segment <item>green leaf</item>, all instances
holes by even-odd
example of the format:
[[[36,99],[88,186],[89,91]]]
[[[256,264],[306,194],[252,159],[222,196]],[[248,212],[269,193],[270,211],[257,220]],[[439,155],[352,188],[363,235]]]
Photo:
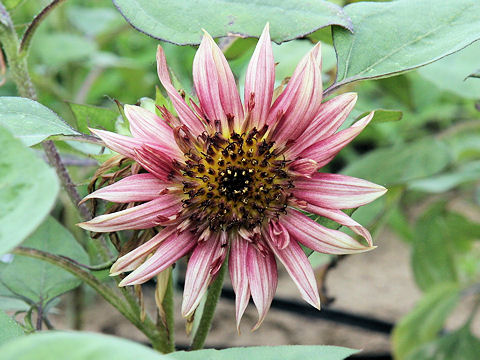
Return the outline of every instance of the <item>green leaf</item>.
[[[412,243],[412,266],[416,281],[422,290],[426,290],[441,282],[456,282],[458,279],[458,275],[455,258],[456,237],[450,237],[451,233],[445,220],[445,209],[443,203],[436,203],[427,210],[418,220],[414,229],[414,235]]]
[[[103,360],[107,359],[124,360],[130,360],[134,358],[145,360],[166,360],[172,357],[163,355],[147,347],[132,341],[96,333],[80,332],[64,332],[51,331],[47,332],[42,332],[12,340],[0,347],[0,352],[3,360],[56,360],[60,359],[77,360]]]
[[[88,127],[96,128],[111,131],[115,131],[115,124],[116,120],[119,115],[118,111],[114,111],[110,109],[88,105],[69,103],[69,105],[77,121],[78,130],[83,133],[89,133]]]
[[[14,135],[21,140],[25,145],[30,146],[34,145],[54,135],[77,135],[79,134],[59,117],[56,113],[39,103],[30,99],[18,97],[0,97],[0,126],[4,126]]]
[[[10,10],[11,9],[12,9],[19,5],[23,0],[3,0],[2,2],[5,7]]]
[[[406,359],[410,352],[417,347],[434,339],[439,331],[441,330],[446,319],[459,300],[460,290],[457,284],[445,283],[437,287],[433,288],[425,294],[412,311],[399,321],[393,332],[392,339],[395,359],[402,360]]]
[[[96,52],[97,46],[95,42],[83,36],[67,33],[43,33],[37,35],[32,45],[31,52],[40,58],[40,62],[53,69],[57,70],[64,65],[71,62],[78,62],[86,60]]]
[[[175,353],[169,354],[169,358],[181,360],[202,360],[206,359],[211,360],[242,360],[246,359],[257,360],[275,360],[280,359],[285,360],[310,359],[333,360],[339,360],[344,359],[358,352],[357,350],[334,346],[312,346],[290,345],[288,346],[264,346],[254,347],[232,348],[221,350],[210,349],[191,352],[180,351]]]
[[[198,44],[202,36],[202,28],[206,29],[213,37],[217,37],[238,34],[244,37],[258,37],[267,22],[270,22],[271,36],[273,41],[279,43],[301,37],[311,33],[322,27],[335,24],[351,30],[349,19],[345,15],[340,7],[325,1],[314,1],[300,0],[293,2],[286,0],[268,0],[260,2],[253,2],[246,0],[235,1],[215,0],[198,0],[193,2],[185,0],[170,1],[166,0],[114,0],[115,5],[129,23],[138,30],[158,39],[181,45],[192,44]]]
[[[362,2],[349,5],[344,8],[345,13],[352,19],[354,34],[336,26],[333,31],[334,44],[337,51],[338,63],[337,83],[343,84],[362,79],[386,77],[419,67],[440,59],[445,56],[460,50],[480,38],[480,2],[473,0],[444,1],[440,3],[436,0],[400,0],[389,2]]]
[[[9,290],[24,297],[29,299],[34,303],[45,305],[52,299],[80,285],[81,281],[73,275],[56,266],[40,260],[16,255],[13,261],[7,265],[0,275],[1,280]],[[48,217],[46,221],[26,240],[22,244],[22,246],[33,248],[54,254],[66,256],[75,260],[81,263],[88,263],[89,259],[87,254],[84,250],[76,241],[67,229],[66,229],[52,217]]]
[[[474,71],[478,66],[480,55],[480,41],[458,52],[448,56],[436,62],[422,68],[418,70],[420,75],[434,84],[440,89],[450,91],[465,98],[474,99],[480,98],[480,82],[471,79],[466,81],[466,76]]]
[[[0,345],[1,345],[10,340],[23,335],[24,333],[22,329],[15,320],[14,320],[4,312],[0,310]]]
[[[0,126],[0,248],[0,254],[6,253],[17,245],[33,232],[48,214],[54,204],[59,188],[59,183],[54,171],[35,155],[33,151],[25,147],[19,140],[14,138],[8,131]]]
[[[402,120],[403,114],[401,111],[397,110],[377,109],[375,112],[371,122],[376,123],[380,123],[398,121]],[[358,120],[366,116],[371,112],[367,111],[357,116],[357,120]]]
[[[451,161],[451,156],[449,151],[445,144],[435,139],[430,138],[426,138],[416,142],[406,144],[402,144],[390,148],[374,150],[347,166],[342,172],[347,175],[363,178],[379,184],[385,185],[402,184],[412,180],[431,176],[443,170]]]
[[[416,180],[409,183],[408,188],[411,190],[415,190],[430,193],[442,193],[450,190],[464,183],[478,180],[480,177],[480,161],[475,162],[471,162],[464,165],[455,171],[450,172],[423,179]]]
[[[79,30],[89,36],[95,36],[104,32],[110,29],[118,23],[121,18],[115,10],[111,8],[92,8],[76,6],[67,7],[67,12],[68,20]]]
[[[408,356],[406,360],[427,360],[450,359],[473,360],[477,360],[480,353],[480,340],[471,334],[468,324],[457,331],[450,333],[422,346]]]

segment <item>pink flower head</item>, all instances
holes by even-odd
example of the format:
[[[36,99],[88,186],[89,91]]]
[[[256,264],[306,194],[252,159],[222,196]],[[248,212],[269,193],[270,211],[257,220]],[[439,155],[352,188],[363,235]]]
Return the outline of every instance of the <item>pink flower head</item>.
[[[314,307],[320,308],[320,301],[313,270],[300,244],[316,251],[332,254],[351,254],[373,249],[372,238],[367,230],[340,210],[366,205],[386,192],[385,188],[367,181],[342,175],[317,172],[362,131],[372,118],[373,112],[345,130],[337,131],[354,106],[357,96],[353,93],[344,94],[322,103],[321,61],[320,44],[316,46],[301,60],[283,92],[274,100],[275,63],[267,24],[260,38],[247,70],[243,105],[232,72],[223,54],[209,34],[205,34],[193,62],[193,80],[199,103],[187,102],[172,85],[163,50],[159,45],[157,55],[158,75],[174,106],[177,117],[161,107],[163,119],[141,107],[125,105],[125,114],[130,122],[132,138],[101,130],[92,130],[111,149],[135,160],[145,171],[98,190],[87,196],[120,203],[137,202],[142,204],[79,224],[82,228],[97,232],[109,232],[130,229],[146,229],[158,226],[163,227],[153,238],[118,259],[111,269],[112,275],[132,271],[120,282],[121,286],[143,283],[169,267],[182,257],[189,254],[182,308],[185,318],[191,315],[227,257],[231,281],[236,294],[236,316],[238,325],[251,296],[259,312],[256,328],[262,323],[273,299],[277,284],[277,260],[283,264],[297,286],[303,298]],[[367,246],[341,231],[327,228],[312,220],[298,209],[329,218],[351,229],[366,240]]]

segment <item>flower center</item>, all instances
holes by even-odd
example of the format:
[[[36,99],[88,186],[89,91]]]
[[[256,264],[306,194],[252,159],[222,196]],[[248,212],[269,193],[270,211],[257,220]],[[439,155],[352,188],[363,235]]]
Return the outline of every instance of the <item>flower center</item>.
[[[202,135],[194,146],[190,147],[185,154],[185,160],[186,166],[181,170],[183,177],[183,191],[185,196],[183,200],[184,214],[198,225],[200,229],[207,226],[212,230],[217,231],[243,227],[250,230],[262,224],[266,219],[278,216],[286,211],[290,191],[293,187],[291,177],[286,170],[286,161],[273,146],[274,142],[268,142],[264,137],[265,131],[261,132],[254,129],[247,133],[239,134],[232,132],[227,139],[218,133],[211,135]]]

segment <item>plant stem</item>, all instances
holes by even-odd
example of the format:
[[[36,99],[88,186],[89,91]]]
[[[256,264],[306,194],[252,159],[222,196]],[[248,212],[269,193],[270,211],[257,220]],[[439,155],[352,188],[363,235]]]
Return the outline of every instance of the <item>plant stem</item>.
[[[157,350],[165,353],[170,351],[170,345],[165,330],[158,329],[154,323],[148,317],[142,322],[139,317],[140,309],[137,303],[133,310],[130,304],[126,304],[120,297],[118,293],[111,288],[103,284],[94,276],[80,267],[63,258],[40,250],[24,247],[17,247],[12,253],[42,260],[57,266],[71,273],[80,279],[85,283],[90,286],[108,302],[113,306],[126,318],[148,337],[151,342],[153,347]]]
[[[224,276],[226,269],[226,262],[224,262],[216,278],[213,282],[208,291],[207,297],[200,323],[196,332],[194,338],[190,347],[190,350],[198,350],[203,348],[206,338],[209,332],[214,315],[215,311],[222,289]]]
[[[165,312],[166,320],[166,327],[168,334],[171,347],[171,352],[175,351],[175,340],[174,317],[174,291],[172,271],[171,270],[168,283],[164,299],[162,304]]]

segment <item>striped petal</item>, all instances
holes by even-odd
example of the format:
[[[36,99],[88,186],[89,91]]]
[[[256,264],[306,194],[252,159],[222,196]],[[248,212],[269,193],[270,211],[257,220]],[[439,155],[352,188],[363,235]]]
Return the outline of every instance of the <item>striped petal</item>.
[[[82,201],[83,202],[89,199],[96,198],[118,203],[140,202],[149,201],[158,198],[168,185],[168,183],[160,180],[151,174],[147,173],[142,173],[129,176],[111,185],[101,188],[86,196]]]
[[[157,70],[159,79],[167,92],[169,97],[170,98],[177,113],[181,120],[190,130],[194,135],[198,135],[205,131],[205,125],[194,113],[191,108],[187,105],[185,101],[172,84],[169,73],[164,52],[161,46],[159,44],[157,51]]]
[[[267,23],[259,40],[256,47],[247,69],[245,81],[244,96],[245,111],[250,113],[246,116],[250,119],[249,126],[260,129],[265,125],[271,105],[275,79],[275,67],[270,37],[269,30],[269,24]]]
[[[357,93],[346,93],[341,95],[337,96],[321,105],[317,116],[312,121],[304,132],[292,146],[288,150],[288,154],[297,155],[310,146],[329,136],[333,135],[343,123],[348,116],[355,105],[357,98]]]
[[[320,47],[319,42],[299,63],[287,86],[274,103],[271,108],[267,123],[272,129],[272,138],[278,143],[284,143],[291,139],[296,140],[304,131],[318,112],[321,105],[322,95],[321,60]]]
[[[156,144],[161,145],[165,152],[172,157],[180,157],[183,155],[175,141],[172,128],[163,120],[155,114],[139,106],[125,105],[124,112],[130,123],[130,129],[134,137],[147,139]]]
[[[109,214],[100,215],[89,221],[77,224],[84,229],[95,232],[110,232],[131,229],[146,229],[160,225],[165,222],[174,215],[181,209],[181,201],[177,195],[170,195],[166,194],[159,198],[140,205],[129,208],[124,210]]]
[[[210,121],[220,120],[224,134],[228,135],[233,128],[239,130],[241,122],[243,119],[243,109],[233,74],[224,55],[210,35],[205,32],[201,43],[193,61],[193,77],[195,89],[202,109],[205,114]]]
[[[185,282],[182,305],[182,316],[187,318],[192,315],[206,291],[209,285],[218,271],[218,262],[223,263],[226,254],[225,247],[222,247],[219,234],[214,234],[211,237],[199,242],[195,248],[189,260],[185,277]]]
[[[156,235],[146,242],[128,253],[121,257],[114,263],[110,269],[110,276],[115,276],[121,273],[132,270],[138,267],[143,260],[150,254],[156,250],[162,243],[166,239],[172,235],[176,230],[176,226],[171,226],[163,229]]]
[[[339,151],[345,147],[349,143],[366,127],[373,117],[374,112],[371,113],[357,122],[349,128],[334,134],[310,146],[300,153],[300,157],[312,159],[319,164],[319,168],[325,165],[333,159]]]
[[[247,275],[252,297],[258,311],[259,317],[258,321],[252,330],[256,330],[262,323],[269,309],[275,293],[278,281],[277,268],[274,255],[266,248],[261,252],[254,246],[249,244],[247,252]]]
[[[293,209],[289,209],[287,215],[281,219],[283,225],[288,231],[291,237],[302,244],[311,249],[322,253],[333,254],[350,254],[363,252],[371,250],[376,247],[365,246],[348,235],[340,231],[329,229],[321,225],[299,212]]]
[[[135,160],[144,168],[158,178],[163,181],[167,181],[175,170],[173,166],[172,159],[165,153],[160,149],[155,146],[144,144],[135,150]]]
[[[249,301],[250,295],[250,291],[248,283],[247,268],[247,258],[248,242],[242,238],[236,233],[231,240],[229,260],[228,264],[231,281],[233,289],[236,295],[235,303],[236,311],[236,319],[237,331],[239,331],[240,322]]]
[[[373,241],[371,235],[368,230],[349,216],[342,211],[333,209],[324,208],[310,204],[308,204],[303,208],[307,211],[330,219],[336,222],[341,225],[345,226],[351,229],[355,233],[363,237],[371,247],[373,245]]]
[[[311,179],[298,179],[295,183],[294,195],[297,199],[304,200],[316,206],[333,209],[349,209],[364,205],[371,202],[381,196],[388,190],[383,187],[365,180],[339,174],[315,173]]]
[[[117,134],[112,132],[101,130],[89,128],[89,129],[93,134],[98,136],[105,144],[109,148],[114,151],[127,157],[134,158],[135,154],[135,149],[141,147],[144,142],[142,140],[135,138]]]
[[[296,241],[289,241],[287,245],[283,247],[278,247],[278,241],[273,238],[275,231],[271,231],[272,227],[272,221],[269,225],[270,230],[266,236],[267,241],[276,257],[282,262],[290,276],[292,278],[300,292],[303,299],[316,308],[320,310],[320,300],[314,273],[309,261],[303,250],[301,248]]]
[[[119,283],[119,286],[124,286],[128,285],[141,284],[147,281],[169,267],[179,259],[192,250],[192,249],[197,243],[194,235],[190,231],[186,231],[179,234],[175,232],[161,242],[155,253],[140,266],[126,277]]]

